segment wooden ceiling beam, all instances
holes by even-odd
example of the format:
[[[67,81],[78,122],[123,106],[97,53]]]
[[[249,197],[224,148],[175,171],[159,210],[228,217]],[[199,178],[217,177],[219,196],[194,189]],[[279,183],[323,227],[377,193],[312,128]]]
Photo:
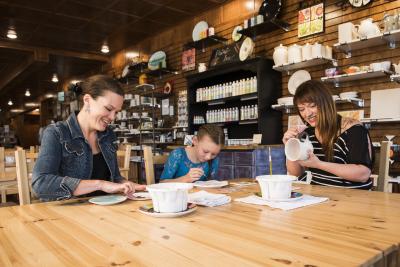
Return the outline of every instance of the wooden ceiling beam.
[[[4,41],[0,41],[0,48],[4,48],[18,50],[28,52],[33,52],[36,50],[46,50],[49,55],[53,55],[60,56],[77,58],[81,59],[97,61],[104,62],[108,62],[110,59],[110,57],[91,53],[81,52],[72,51],[57,49],[48,48],[25,45],[18,43]]]

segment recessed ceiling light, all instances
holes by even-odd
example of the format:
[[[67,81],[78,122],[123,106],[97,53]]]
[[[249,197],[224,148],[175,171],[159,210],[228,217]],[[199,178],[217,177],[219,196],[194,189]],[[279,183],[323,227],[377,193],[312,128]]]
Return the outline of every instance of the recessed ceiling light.
[[[13,103],[11,99],[8,101],[8,105],[11,106],[13,105]]]
[[[18,35],[17,37],[17,32],[16,32],[14,27],[10,27],[7,32],[7,37],[10,39],[17,39]]]
[[[54,83],[57,83],[59,81],[58,77],[56,73],[54,73],[52,77],[52,80],[50,80]]]
[[[27,97],[31,96],[30,91],[28,88],[25,93],[26,98]]]
[[[25,106],[28,107],[38,107],[39,105],[39,103],[31,102],[25,103]]]

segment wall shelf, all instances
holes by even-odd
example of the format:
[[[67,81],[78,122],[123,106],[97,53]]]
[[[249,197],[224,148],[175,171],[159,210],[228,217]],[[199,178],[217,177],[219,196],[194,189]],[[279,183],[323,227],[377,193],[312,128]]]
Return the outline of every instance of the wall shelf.
[[[333,101],[337,104],[341,104],[350,103],[358,107],[364,107],[364,99],[356,98],[348,98],[344,99],[338,99]],[[287,113],[291,113],[293,112],[295,108],[294,105],[280,104],[275,104],[271,106],[271,108]]]
[[[342,44],[336,43],[333,47],[338,51],[345,53],[347,58],[351,57],[351,52],[353,51],[380,45],[387,45],[391,48],[396,48],[396,42],[400,41],[400,30],[394,30],[396,31],[387,32],[380,34],[367,38],[363,38],[359,40],[354,40],[350,42]]]
[[[229,97],[212,100],[205,101],[195,102],[195,104],[208,104],[209,106],[218,105],[222,105],[229,102],[233,102],[238,100],[243,101],[255,100],[258,98],[257,93],[257,92],[253,93],[252,93],[240,95]]]
[[[226,44],[224,43],[228,40],[227,39],[219,36],[213,35],[214,36],[209,36],[200,40],[187,43],[184,46],[185,50],[186,49],[192,48],[201,49],[203,53],[207,47],[212,46],[218,44]]]
[[[310,67],[327,64],[329,63],[333,65],[333,66],[337,66],[337,60],[333,59],[323,58],[325,57],[319,57],[321,58],[316,58],[309,60],[302,61],[297,63],[293,63],[281,65],[274,65],[272,69],[283,72],[285,71],[289,73],[290,71]]]
[[[390,78],[392,82],[395,82],[400,83],[400,74],[393,74],[395,75],[391,75]]]
[[[289,29],[290,25],[286,22],[281,20],[276,19],[274,20],[273,20],[261,23],[240,31],[237,32],[239,33],[250,38],[254,38],[259,35],[271,32],[278,29],[281,29],[287,32]]]
[[[163,75],[167,75],[171,74],[175,75],[180,73],[176,70],[174,70],[166,68],[159,68],[161,69],[152,70],[148,70],[143,73],[145,73],[150,76],[155,77],[157,77],[161,79]]]
[[[361,71],[363,72],[359,72],[350,74],[346,74],[338,75],[330,77],[322,77],[320,81],[334,83],[335,87],[339,87],[340,82],[347,82],[351,81],[367,79],[384,77],[389,75],[391,74],[390,72],[382,71]]]

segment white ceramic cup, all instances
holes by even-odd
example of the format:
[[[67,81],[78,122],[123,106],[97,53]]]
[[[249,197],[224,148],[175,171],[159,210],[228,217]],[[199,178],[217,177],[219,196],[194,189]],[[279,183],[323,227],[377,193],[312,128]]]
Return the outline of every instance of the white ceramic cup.
[[[391,62],[389,61],[382,61],[384,62],[380,62],[382,70],[385,71],[389,71],[391,66]]]
[[[315,43],[312,46],[312,57],[315,58],[319,58],[323,57],[324,52],[323,51],[324,47],[321,45],[323,44]]]
[[[308,43],[302,46],[302,57],[303,61],[307,60],[311,60],[312,58],[312,46]]]
[[[153,204],[153,208],[155,212],[166,213],[173,213],[185,211],[187,209],[188,199],[188,191],[193,188],[193,184],[189,183],[162,183],[158,184],[147,185],[147,189],[151,196]]]
[[[309,150],[313,150],[313,147],[311,143],[307,138],[304,142],[296,138],[291,138],[286,142],[285,147],[285,154],[288,160],[292,161],[303,160],[307,160],[309,156],[308,157],[308,152]]]
[[[292,182],[297,178],[289,175],[263,175],[261,176],[257,176],[256,179],[260,186],[261,190],[262,198],[266,200],[271,200],[288,199],[291,197],[292,187]]]
[[[354,24],[350,22],[348,22],[346,23],[340,24],[338,27],[338,35],[339,43],[342,44],[350,42],[356,39],[359,39],[359,36],[356,28]]]

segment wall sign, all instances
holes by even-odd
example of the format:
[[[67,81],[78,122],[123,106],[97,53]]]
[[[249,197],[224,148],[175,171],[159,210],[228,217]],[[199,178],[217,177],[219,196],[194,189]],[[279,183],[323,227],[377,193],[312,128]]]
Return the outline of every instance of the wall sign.
[[[239,61],[239,56],[240,46],[236,43],[232,43],[234,44],[227,45],[220,48],[214,49],[211,56],[209,64],[209,67],[213,67],[218,65],[227,63],[232,62]]]
[[[298,37],[300,38],[320,33],[324,32],[324,2],[299,10],[298,15]]]
[[[195,57],[196,53],[195,47],[191,49],[185,50],[182,54],[182,69],[183,71],[187,71],[194,70],[196,65]]]

